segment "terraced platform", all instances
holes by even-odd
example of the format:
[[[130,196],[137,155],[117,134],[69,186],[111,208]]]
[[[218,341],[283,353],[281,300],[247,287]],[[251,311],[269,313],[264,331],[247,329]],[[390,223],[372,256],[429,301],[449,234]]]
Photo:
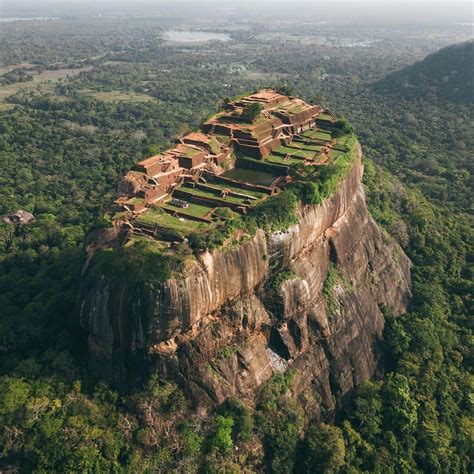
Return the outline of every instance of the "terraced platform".
[[[344,153],[345,144],[342,138],[336,139],[334,116],[321,107],[308,104],[300,99],[283,95],[271,90],[265,90],[228,102],[225,109],[211,117],[203,126],[202,131],[194,132],[180,139],[174,148],[140,162],[124,178],[119,187],[120,194],[111,209],[115,219],[127,223],[133,235],[146,235],[165,240],[183,240],[190,234],[237,215],[244,215],[267,199],[291,184],[290,169],[294,165],[319,166],[327,165]],[[249,118],[248,107],[257,107],[257,116]]]

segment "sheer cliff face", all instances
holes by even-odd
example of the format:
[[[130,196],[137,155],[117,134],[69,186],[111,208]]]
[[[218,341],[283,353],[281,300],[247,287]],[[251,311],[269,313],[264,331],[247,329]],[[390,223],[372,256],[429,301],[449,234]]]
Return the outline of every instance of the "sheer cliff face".
[[[297,369],[292,393],[314,417],[332,413],[352,387],[372,376],[376,370],[384,320],[380,307],[387,306],[395,316],[403,312],[410,293],[410,262],[399,246],[379,229],[368,213],[361,183],[363,167],[359,159],[336,193],[322,205],[299,207],[299,224],[282,233],[267,235],[261,230],[251,239],[233,249],[203,254],[199,261],[190,261],[182,274],[152,289],[110,283],[103,279],[84,289],[81,311],[82,326],[89,331],[90,361],[91,369],[120,388],[131,387],[153,372],[180,382],[200,407],[208,407],[230,396],[252,400],[258,388],[274,374],[291,368]]]

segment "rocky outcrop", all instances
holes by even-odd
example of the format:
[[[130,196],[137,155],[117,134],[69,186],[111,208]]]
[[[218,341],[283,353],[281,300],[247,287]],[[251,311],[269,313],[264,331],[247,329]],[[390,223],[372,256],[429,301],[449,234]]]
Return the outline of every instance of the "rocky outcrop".
[[[410,295],[410,262],[396,242],[378,228],[368,213],[361,181],[364,166],[359,159],[333,196],[321,205],[299,207],[299,223],[287,231],[267,235],[260,229],[253,238],[232,249],[205,253],[198,259],[187,262],[182,273],[153,288],[109,282],[105,278],[84,284],[81,308],[81,323],[89,332],[90,364],[92,370],[122,390],[137,384],[152,372],[177,381],[185,388],[199,407],[209,407],[231,396],[252,400],[259,386],[277,372],[296,369],[292,392],[314,417],[329,416],[355,385],[373,376],[378,365],[384,318],[380,308],[385,305],[395,315],[402,313]]]

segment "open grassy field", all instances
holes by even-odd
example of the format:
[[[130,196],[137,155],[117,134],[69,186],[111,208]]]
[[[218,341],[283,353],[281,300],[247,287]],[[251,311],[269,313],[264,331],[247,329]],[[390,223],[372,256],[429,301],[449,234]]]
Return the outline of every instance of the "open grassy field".
[[[27,68],[25,69],[31,68],[34,66],[33,65],[29,63],[20,63],[22,64],[18,64],[3,66],[0,67],[0,75],[2,75],[14,69],[19,68]]]
[[[71,68],[48,70],[43,71],[39,76],[45,79],[49,80],[53,80],[64,79],[64,78],[76,76],[83,72],[88,72],[92,71],[93,67],[91,66],[88,66],[80,68]]]
[[[15,105],[14,104],[10,104],[3,102],[2,103],[0,99],[0,112],[9,110],[15,107]]]
[[[21,90],[33,90],[37,89],[48,92],[54,92],[56,83],[61,79],[72,76],[77,75],[82,72],[90,71],[93,67],[83,67],[85,68],[69,69],[47,70],[40,73],[32,73],[32,81],[22,82],[1,86],[0,87],[0,103],[5,101],[10,96],[15,94]],[[0,75],[4,74],[10,70],[20,67],[28,68],[32,66],[26,63],[0,68]]]
[[[15,94],[21,90],[34,90],[38,88],[44,91],[54,91],[54,84],[51,82],[46,83],[36,79],[36,75],[34,80],[29,82],[16,83],[2,86],[0,86],[0,102],[5,101],[10,96]]]
[[[118,91],[97,91],[85,89],[82,92],[89,96],[93,97],[98,100],[109,103],[116,102],[135,102],[133,103],[142,102],[156,102],[156,99],[148,95],[130,92]]]
[[[46,70],[40,73],[32,74],[33,80],[28,82],[22,82],[0,86],[0,103],[21,90],[33,90],[37,89],[48,92],[54,92],[56,84],[59,80],[92,70],[92,66],[73,69]],[[131,92],[115,91],[109,91],[103,92],[90,89],[84,89],[83,93],[105,102],[152,102],[157,100],[145,94],[140,94]],[[17,65],[0,68],[0,75],[18,67],[23,67],[28,68],[32,66],[28,64]]]

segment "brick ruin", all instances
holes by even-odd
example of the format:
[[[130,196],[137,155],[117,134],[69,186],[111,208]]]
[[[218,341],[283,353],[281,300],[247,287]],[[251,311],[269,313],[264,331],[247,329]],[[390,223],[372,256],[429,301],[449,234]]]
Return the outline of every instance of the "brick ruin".
[[[257,158],[264,158],[281,145],[289,143],[295,135],[316,126],[316,117],[323,111],[321,107],[307,104],[303,99],[289,97],[270,90],[264,90],[228,103],[226,109],[204,124],[204,132],[212,134],[220,134],[230,137],[238,150],[244,153]],[[259,104],[263,110],[261,116],[254,122],[247,122],[245,115],[246,108],[253,103]]]
[[[202,131],[193,132],[179,139],[174,148],[139,162],[124,176],[119,185],[119,196],[110,210],[119,219],[129,225],[133,232],[157,236],[158,229],[172,225],[173,221],[163,219],[163,213],[176,218],[178,227],[186,223],[209,223],[217,219],[216,209],[225,207],[235,212],[244,213],[252,206],[269,196],[288,183],[288,164],[296,162],[318,165],[326,162],[334,142],[329,135],[315,138],[307,133],[317,133],[317,124],[323,116],[327,123],[335,122],[335,118],[328,110],[316,105],[311,105],[299,98],[287,96],[271,90],[265,89],[227,103],[223,109],[203,124]],[[258,113],[254,119],[249,119],[246,112],[252,104],[259,104]],[[270,177],[265,183],[253,179],[252,173],[256,176]],[[239,169],[241,173],[230,176],[231,171]]]

